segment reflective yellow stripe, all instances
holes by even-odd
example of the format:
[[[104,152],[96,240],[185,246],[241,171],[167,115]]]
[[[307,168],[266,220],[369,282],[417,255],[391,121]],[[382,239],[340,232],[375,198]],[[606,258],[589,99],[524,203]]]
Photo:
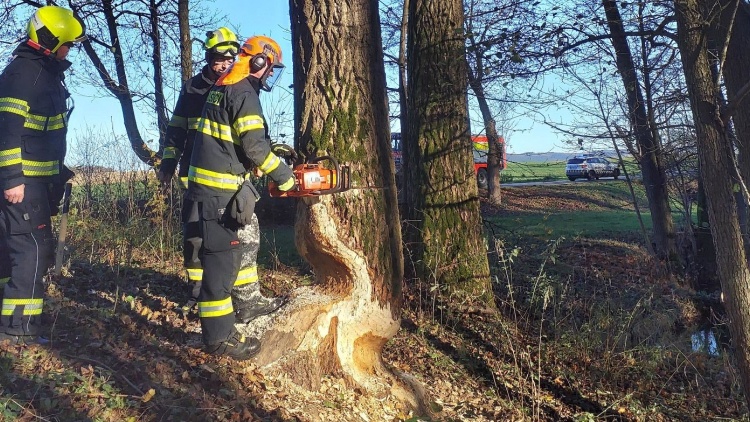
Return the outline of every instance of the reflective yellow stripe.
[[[181,128],[187,130],[187,119],[184,117],[176,115],[173,114],[168,124],[168,126],[179,128]]]
[[[19,115],[23,117],[27,117],[29,109],[28,103],[26,101],[14,98],[8,97],[2,97],[0,100],[0,112],[7,112]]]
[[[41,115],[29,114],[26,115],[26,120],[24,124],[24,127],[36,130],[45,131],[61,129],[66,126],[65,115],[64,113],[49,117]]]
[[[290,177],[290,179],[284,183],[278,186],[278,189],[283,192],[290,190],[294,185],[295,181],[293,177]]]
[[[24,127],[37,130],[44,131],[46,126],[47,118],[43,116],[31,114],[26,115],[26,120],[24,124]]]
[[[257,266],[253,266],[247,268],[241,269],[239,272],[234,286],[238,286],[251,283],[257,282],[258,280]]]
[[[9,299],[5,298],[2,303],[2,310],[0,314],[4,316],[12,316],[17,306],[23,306],[24,308],[22,314],[25,315],[39,315],[42,313],[43,299]]]
[[[226,299],[215,301],[202,302],[198,302],[199,317],[203,318],[224,316],[230,314],[234,313],[231,297],[227,297]]]
[[[244,117],[238,118],[233,125],[235,130],[239,135],[250,130],[257,129],[264,129],[263,118],[258,115],[250,115]]]
[[[188,179],[189,181],[203,185],[212,187],[223,190],[231,191],[235,191],[243,181],[243,176],[235,175],[224,173],[219,173],[204,169],[192,166],[189,169]]]
[[[0,151],[0,167],[4,167],[19,164],[22,162],[21,147],[7,150]]]
[[[180,177],[179,179],[180,185],[183,189],[187,189],[188,187],[188,177]]]
[[[10,277],[6,277],[4,278],[0,278],[0,286],[2,286],[6,284],[10,281]]]
[[[263,163],[258,167],[263,173],[267,174],[273,171],[279,166],[281,162],[280,158],[271,152],[269,152]]]
[[[205,118],[200,118],[198,124],[197,131],[221,140],[234,143],[232,135],[231,127]]]
[[[64,114],[58,114],[60,115],[50,117],[48,121],[47,128],[47,130],[55,130],[64,128],[66,125],[66,115]]]
[[[197,130],[199,126],[199,124],[200,118],[196,117],[194,118],[189,118],[187,124],[187,129]]]
[[[203,269],[201,268],[187,268],[188,278],[190,281],[197,282],[201,281],[203,276]]]
[[[177,157],[178,153],[178,149],[175,147],[166,147],[164,150],[163,154],[162,159],[173,159]]]
[[[22,160],[23,175],[28,176],[49,176],[59,174],[59,161],[52,161],[42,162],[27,160]]]

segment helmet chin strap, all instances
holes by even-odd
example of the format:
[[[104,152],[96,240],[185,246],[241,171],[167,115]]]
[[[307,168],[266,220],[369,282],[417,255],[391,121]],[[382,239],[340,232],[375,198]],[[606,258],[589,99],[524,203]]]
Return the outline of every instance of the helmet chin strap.
[[[53,57],[56,55],[52,51],[42,46],[36,42],[30,39],[29,38],[26,42],[29,46],[39,51],[43,54],[49,57]]]

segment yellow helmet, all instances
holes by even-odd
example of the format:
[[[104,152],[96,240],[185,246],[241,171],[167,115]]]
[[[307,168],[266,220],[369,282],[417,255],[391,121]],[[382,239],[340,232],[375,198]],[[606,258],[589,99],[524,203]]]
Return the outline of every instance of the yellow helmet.
[[[262,90],[271,91],[275,83],[279,78],[285,66],[283,65],[281,48],[277,42],[269,37],[265,36],[254,36],[247,39],[242,47],[242,54],[250,57],[250,73],[255,73],[262,70],[267,67],[266,71],[260,78]]]
[[[31,18],[28,24],[27,33],[29,39],[54,53],[64,44],[81,42],[85,40],[84,29],[83,23],[73,15],[72,11],[68,9],[56,6],[45,6],[38,9]]]
[[[206,52],[206,59],[208,60],[210,55],[219,55],[225,57],[234,57],[239,53],[240,44],[237,37],[232,31],[225,27],[222,27],[214,31],[206,32],[206,39],[204,43],[204,49]]]

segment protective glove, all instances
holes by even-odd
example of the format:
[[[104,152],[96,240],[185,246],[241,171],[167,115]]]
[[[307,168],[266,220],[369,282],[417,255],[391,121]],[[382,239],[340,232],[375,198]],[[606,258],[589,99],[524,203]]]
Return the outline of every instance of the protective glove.
[[[271,151],[279,157],[284,159],[287,164],[294,163],[298,158],[297,154],[292,147],[286,144],[276,143],[271,145]]]
[[[250,180],[245,180],[230,201],[228,209],[230,218],[238,224],[244,226],[251,223],[254,212],[255,203],[260,197],[257,191]]]
[[[168,183],[172,178],[175,172],[177,165],[177,160],[173,158],[167,158],[162,160],[158,167],[156,175],[158,180],[163,184]]]

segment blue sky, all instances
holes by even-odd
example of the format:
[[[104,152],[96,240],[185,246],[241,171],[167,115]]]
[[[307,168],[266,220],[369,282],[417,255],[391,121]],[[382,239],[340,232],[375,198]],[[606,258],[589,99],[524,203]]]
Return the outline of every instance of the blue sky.
[[[229,17],[225,25],[236,30],[241,40],[253,35],[260,34],[271,36],[280,43],[287,68],[273,92],[262,97],[267,118],[274,119],[268,114],[279,113],[280,109],[287,110],[285,117],[293,114],[291,93],[286,88],[292,83],[290,27],[288,1],[228,0],[204,1],[204,6],[210,10],[215,10],[217,15],[225,15]],[[119,104],[112,96],[98,96],[87,92],[86,88],[80,88],[75,95],[76,109],[71,117],[69,138],[72,142],[92,128],[114,129],[117,134],[124,132]],[[562,144],[562,138],[556,135],[542,123],[536,123],[531,118],[521,117],[511,124],[513,130],[504,134],[508,142],[508,152],[514,153],[559,151],[570,150]],[[139,128],[143,136],[152,148],[157,148],[155,125],[147,119],[140,118]],[[76,78],[75,73],[88,71],[86,66],[90,65],[83,52],[77,52],[70,57],[74,64],[74,71],[70,78]],[[175,93],[169,93],[167,106],[172,107],[176,99]],[[287,128],[279,131],[291,136],[291,130]],[[289,137],[278,139],[292,142]],[[397,122],[393,130],[398,130]],[[280,135],[271,133],[274,138]],[[474,128],[475,133],[481,128]],[[193,34],[195,38],[201,34]]]

